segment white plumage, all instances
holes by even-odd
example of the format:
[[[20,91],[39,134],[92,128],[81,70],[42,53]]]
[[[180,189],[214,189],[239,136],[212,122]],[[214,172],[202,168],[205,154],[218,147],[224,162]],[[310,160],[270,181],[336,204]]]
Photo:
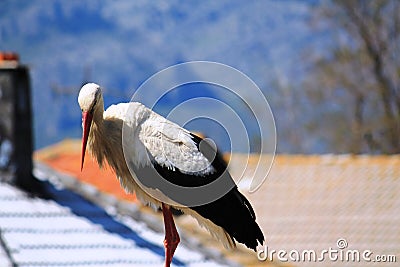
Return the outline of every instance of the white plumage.
[[[202,175],[214,172],[214,169],[208,159],[199,151],[191,137],[190,132],[176,124],[168,120],[144,106],[143,104],[135,102],[123,103],[111,106],[104,112],[104,119],[119,119],[124,121],[127,132],[123,133],[127,140],[123,141],[124,148],[131,149],[125,155],[133,158],[127,159],[140,166],[149,165],[148,156],[143,147],[149,152],[152,157],[159,165],[164,166],[172,170],[176,168],[181,172],[196,175]],[[139,139],[141,143],[137,142]]]

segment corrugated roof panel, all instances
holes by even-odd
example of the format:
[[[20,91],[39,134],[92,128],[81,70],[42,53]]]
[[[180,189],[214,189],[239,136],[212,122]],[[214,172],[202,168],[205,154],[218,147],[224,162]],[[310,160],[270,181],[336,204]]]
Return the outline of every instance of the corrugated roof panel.
[[[145,224],[126,217],[122,220],[110,215],[101,208],[87,201],[80,196],[68,190],[55,188],[52,184],[46,182],[47,189],[52,194],[52,201],[29,197],[17,189],[5,183],[0,183],[0,221],[1,239],[5,246],[3,250],[0,246],[0,266],[12,265],[17,266],[162,266],[164,262],[164,249],[162,245],[163,235],[147,228]],[[207,259],[200,253],[192,251],[181,244],[177,251],[172,265],[179,266],[222,266]],[[9,250],[9,255],[4,251]],[[127,226],[124,221],[129,222]]]

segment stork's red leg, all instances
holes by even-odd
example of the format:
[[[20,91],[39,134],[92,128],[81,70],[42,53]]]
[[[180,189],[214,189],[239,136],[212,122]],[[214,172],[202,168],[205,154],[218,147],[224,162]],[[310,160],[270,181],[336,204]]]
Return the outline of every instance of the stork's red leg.
[[[180,239],[179,235],[175,226],[174,220],[171,212],[169,206],[163,203],[162,206],[163,215],[164,219],[165,231],[165,238],[164,242],[165,250],[165,267],[169,267],[173,257],[175,251],[180,241]]]

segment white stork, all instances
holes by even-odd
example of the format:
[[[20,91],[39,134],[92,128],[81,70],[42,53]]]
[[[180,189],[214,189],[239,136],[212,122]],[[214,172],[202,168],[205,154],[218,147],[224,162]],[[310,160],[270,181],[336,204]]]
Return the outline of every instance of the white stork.
[[[78,99],[82,114],[82,124],[83,130],[81,168],[83,168],[85,153],[87,144],[90,151],[101,167],[106,160],[115,172],[123,188],[129,193],[136,193],[137,197],[145,204],[161,208],[164,216],[165,236],[164,244],[165,248],[165,266],[170,266],[176,248],[180,240],[170,209],[171,206],[183,212],[192,216],[227,248],[235,248],[235,240],[244,244],[255,251],[258,244],[262,244],[264,240],[263,234],[255,220],[255,214],[250,203],[238,190],[236,185],[227,193],[211,203],[197,206],[176,206],[164,203],[145,192],[133,178],[126,162],[131,162],[136,173],[151,168],[163,175],[153,179],[165,179],[178,185],[191,186],[198,186],[217,179],[223,173],[227,173],[228,179],[234,183],[226,169],[226,165],[218,153],[214,158],[207,157],[199,148],[202,139],[140,104],[132,102],[112,105],[104,112],[104,103],[100,86],[93,83],[88,83],[81,88]],[[176,159],[185,161],[185,168],[190,168],[190,164],[199,165],[205,164],[209,166],[200,172],[184,170],[179,166],[170,166],[170,162],[166,160],[161,147],[168,148],[168,153],[173,153]],[[125,160],[122,139],[122,127],[124,122],[134,126],[128,134],[131,141],[128,151],[132,151]]]

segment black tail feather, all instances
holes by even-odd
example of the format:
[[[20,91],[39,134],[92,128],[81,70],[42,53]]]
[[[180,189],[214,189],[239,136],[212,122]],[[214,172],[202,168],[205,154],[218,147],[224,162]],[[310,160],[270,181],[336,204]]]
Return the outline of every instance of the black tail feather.
[[[255,220],[256,219],[254,211],[249,201],[235,188],[234,188],[224,196],[213,202],[205,205],[194,207],[190,207],[204,217],[207,218],[217,225],[221,227],[232,237],[238,242],[243,244],[255,251],[258,243],[262,244],[264,240],[264,235]]]

